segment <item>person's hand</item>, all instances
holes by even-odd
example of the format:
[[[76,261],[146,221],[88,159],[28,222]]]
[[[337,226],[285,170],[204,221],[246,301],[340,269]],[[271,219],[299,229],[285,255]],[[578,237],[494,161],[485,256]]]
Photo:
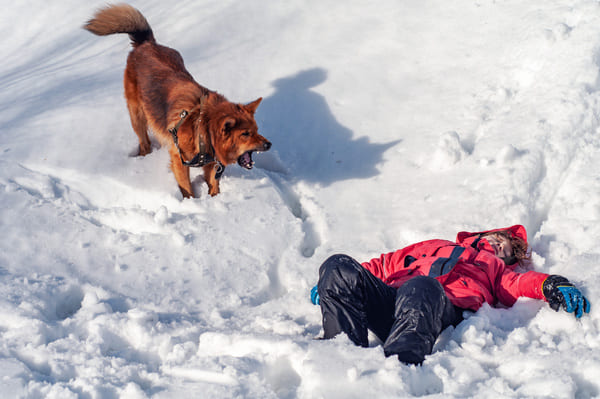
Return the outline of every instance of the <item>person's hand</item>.
[[[590,309],[590,303],[577,288],[564,277],[556,275],[550,275],[544,282],[542,286],[544,295],[549,303],[550,307],[556,311],[561,307],[566,311],[570,313],[574,313],[577,318],[582,317],[583,313],[589,313]]]
[[[315,285],[311,290],[311,302],[315,305],[319,305],[320,301],[320,298],[318,292],[318,285]]]

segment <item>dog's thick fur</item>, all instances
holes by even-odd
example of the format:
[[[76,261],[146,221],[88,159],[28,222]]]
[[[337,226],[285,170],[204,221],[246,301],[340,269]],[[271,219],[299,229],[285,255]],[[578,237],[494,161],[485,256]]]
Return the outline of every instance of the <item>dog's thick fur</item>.
[[[139,139],[139,155],[143,156],[151,152],[151,143],[148,134],[148,127],[152,130],[162,144],[168,146],[171,159],[171,168],[184,197],[194,197],[190,180],[189,167],[183,164],[181,158],[189,162],[200,150],[200,142],[204,142],[213,157],[225,166],[236,162],[250,170],[253,164],[251,156],[254,151],[267,151],[272,144],[259,134],[254,115],[262,97],[246,105],[231,103],[224,96],[200,86],[185,68],[181,55],[175,50],[158,44],[146,19],[137,9],[125,4],[118,4],[99,10],[83,28],[97,35],[108,35],[116,33],[125,33],[129,35],[133,48],[128,57],[124,77],[125,96],[133,128]],[[203,166],[204,176],[209,188],[209,195],[219,194],[219,181],[216,177],[216,161]],[[189,113],[180,126],[177,133],[181,157],[169,130],[177,125],[184,110]]]

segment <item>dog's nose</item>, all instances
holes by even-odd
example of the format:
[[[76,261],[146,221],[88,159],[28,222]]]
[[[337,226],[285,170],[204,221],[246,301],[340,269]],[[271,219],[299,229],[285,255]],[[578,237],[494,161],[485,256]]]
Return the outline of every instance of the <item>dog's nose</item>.
[[[267,142],[269,141],[265,142],[263,146],[264,150],[264,151],[268,151],[271,147],[272,146],[271,142]]]

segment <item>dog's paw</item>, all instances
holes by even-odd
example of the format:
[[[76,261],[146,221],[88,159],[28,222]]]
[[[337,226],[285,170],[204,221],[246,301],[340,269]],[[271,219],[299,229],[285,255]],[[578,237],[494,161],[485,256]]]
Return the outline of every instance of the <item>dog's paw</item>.
[[[152,147],[150,146],[144,147],[140,146],[138,152],[137,156],[144,156],[151,153],[152,151]]]
[[[129,157],[133,158],[147,155],[152,152],[152,148],[151,147],[146,150],[145,150],[140,147],[136,147],[129,152]]]

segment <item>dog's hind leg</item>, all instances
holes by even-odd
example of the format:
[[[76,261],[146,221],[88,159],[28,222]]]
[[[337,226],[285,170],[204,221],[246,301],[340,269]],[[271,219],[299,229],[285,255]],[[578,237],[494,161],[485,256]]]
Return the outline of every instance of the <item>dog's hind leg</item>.
[[[128,69],[126,69],[124,83],[125,91],[125,95],[130,116],[131,123],[134,131],[138,137],[139,141],[139,156],[144,156],[148,154],[152,151],[151,144],[148,134],[148,123],[145,114],[138,97],[138,92],[137,83],[134,77],[130,74]]]
[[[179,153],[174,145],[169,149],[169,151],[171,158],[171,169],[179,186],[181,192],[184,198],[194,197],[193,189],[192,188],[190,178],[190,171],[188,166],[183,165]]]
[[[130,115],[132,126],[139,140],[139,156],[144,156],[148,154],[152,151],[151,144],[148,134],[148,125],[143,111],[140,106],[132,105],[128,101],[128,107]]]

